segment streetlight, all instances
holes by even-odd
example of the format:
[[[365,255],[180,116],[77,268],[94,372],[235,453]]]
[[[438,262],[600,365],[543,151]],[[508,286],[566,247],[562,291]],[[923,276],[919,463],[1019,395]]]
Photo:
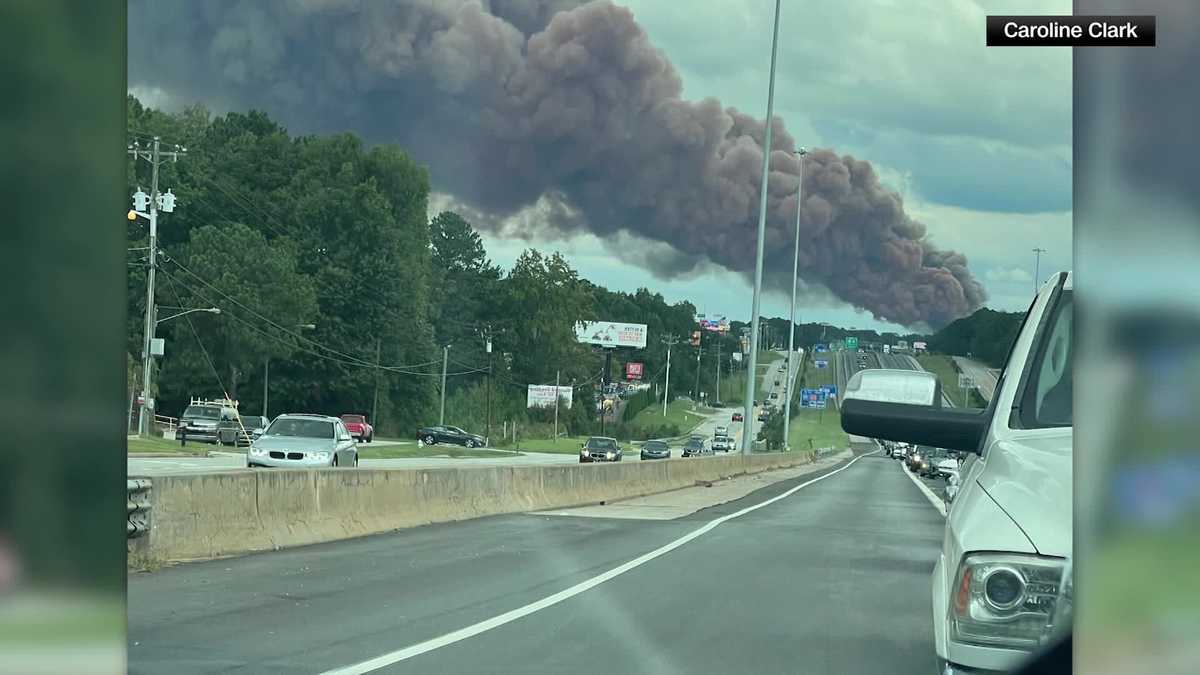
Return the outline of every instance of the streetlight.
[[[760,314],[760,301],[762,280],[768,189],[769,169],[772,135],[773,104],[780,9],[781,0],[776,0],[775,7],[769,76],[769,83],[763,147],[762,178],[760,188],[760,205],[757,231],[756,258],[752,305],[752,313],[750,318],[752,350],[749,355],[747,370],[748,374],[744,402],[744,415],[751,430],[753,425],[754,402]],[[743,433],[742,452],[749,455],[752,447],[751,433]]]
[[[195,308],[185,309],[181,307],[176,307],[164,306],[158,305],[155,314],[157,314],[157,309],[167,309],[184,310],[170,316],[160,319],[155,319],[155,326],[159,324],[174,318],[195,312],[204,312],[214,314],[221,314],[221,309],[216,307],[202,308]]]
[[[264,374],[263,397],[262,416],[265,422],[268,418],[268,394],[269,372],[269,356],[264,359]],[[309,323],[307,324],[298,324],[293,327],[299,330],[314,330],[317,325]]]
[[[792,292],[791,301],[791,309],[785,393],[785,412],[783,426],[783,440],[784,450],[790,450],[789,440],[790,414],[792,395],[792,386],[794,382],[793,364],[794,352],[794,338],[796,327],[796,300],[798,280],[798,262],[802,199],[804,157],[807,153],[806,149],[802,147],[796,151],[799,163],[799,176],[798,180],[796,218]]]
[[[1044,248],[1036,247],[1031,250],[1035,253],[1035,264],[1034,287],[1035,295],[1037,294],[1038,288],[1040,272],[1040,256],[1042,253],[1047,252]]]

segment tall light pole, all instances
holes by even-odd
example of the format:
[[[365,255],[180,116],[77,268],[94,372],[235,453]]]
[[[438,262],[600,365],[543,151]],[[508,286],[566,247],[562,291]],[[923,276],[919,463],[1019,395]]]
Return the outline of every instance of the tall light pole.
[[[663,400],[663,416],[666,417],[668,401],[670,377],[670,369],[671,347],[678,341],[673,334],[668,334],[662,338],[663,344],[667,345],[667,354],[666,373]]]
[[[1040,255],[1046,251],[1046,249],[1038,247],[1036,247],[1031,250],[1035,253],[1035,264],[1034,287],[1035,296],[1038,290],[1040,273]]]
[[[783,425],[783,443],[785,451],[790,450],[789,437],[791,401],[793,397],[792,392],[794,381],[793,365],[794,351],[794,336],[796,329],[796,301],[798,281],[798,265],[799,243],[803,189],[803,179],[804,157],[807,153],[806,149],[802,147],[796,151],[799,163],[799,177],[798,181],[793,276],[789,338],[788,342],[787,375],[785,390],[785,412]]]
[[[439,420],[439,426],[444,425],[445,401],[446,391],[448,356],[449,344],[446,344],[443,350],[443,368],[441,384],[441,400]]]
[[[769,76],[768,98],[765,123],[759,217],[757,230],[756,259],[750,324],[752,333],[750,343],[753,347],[749,355],[748,372],[744,404],[744,417],[749,428],[753,430],[754,397],[756,386],[756,375],[760,305],[765,237],[765,225],[767,208],[769,169],[772,133],[773,104],[780,8],[781,0],[776,0],[775,7]],[[742,444],[742,453],[747,454],[751,453],[752,444],[751,433],[743,433]]]

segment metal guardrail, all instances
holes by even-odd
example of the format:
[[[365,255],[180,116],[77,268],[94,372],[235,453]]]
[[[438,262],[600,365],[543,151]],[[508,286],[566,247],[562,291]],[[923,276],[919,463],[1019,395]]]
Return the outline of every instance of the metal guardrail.
[[[150,491],[153,483],[148,479],[127,479],[127,538],[135,538],[143,536],[149,531],[151,507],[150,502]]]

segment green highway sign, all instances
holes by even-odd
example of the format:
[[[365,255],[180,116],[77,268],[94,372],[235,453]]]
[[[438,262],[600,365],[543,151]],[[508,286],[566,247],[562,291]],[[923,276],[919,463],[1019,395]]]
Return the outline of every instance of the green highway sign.
[[[847,337],[845,340],[845,345],[846,349],[852,350],[856,350],[858,347],[858,337]]]

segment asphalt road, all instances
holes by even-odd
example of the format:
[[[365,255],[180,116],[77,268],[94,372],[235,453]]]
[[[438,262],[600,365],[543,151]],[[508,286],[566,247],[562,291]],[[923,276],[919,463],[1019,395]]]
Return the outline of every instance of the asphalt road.
[[[970,375],[973,379],[979,392],[984,399],[990,401],[998,382],[999,369],[990,368],[977,361],[965,357],[955,356],[954,360],[962,371]]]
[[[168,568],[128,578],[129,673],[322,673],[387,656],[350,672],[413,673],[886,673],[935,673],[928,581],[943,535],[943,518],[895,461],[874,453],[818,474],[775,483],[738,500],[673,520],[608,519],[519,514],[431,526],[348,541]]]

